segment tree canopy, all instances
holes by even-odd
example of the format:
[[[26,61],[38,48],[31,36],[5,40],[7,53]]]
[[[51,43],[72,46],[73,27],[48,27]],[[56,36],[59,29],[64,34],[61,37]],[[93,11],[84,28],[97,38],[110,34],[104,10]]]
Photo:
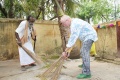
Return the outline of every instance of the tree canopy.
[[[88,21],[89,23],[92,20],[93,23],[98,23],[100,21],[106,22],[107,21],[118,19],[120,15],[120,6],[118,5],[119,1],[118,3],[119,0],[59,0],[57,1],[62,1],[63,5],[63,8],[62,8],[64,12],[72,17],[78,17]],[[35,19],[51,20],[57,17],[56,12],[57,7],[55,2],[53,1],[55,0],[0,0],[0,17],[3,18],[22,18],[27,15],[31,14],[35,16],[37,18]]]
[[[112,20],[113,20],[115,19],[110,17],[114,16],[113,13],[116,14],[118,13],[114,13],[114,4],[113,6],[112,1],[104,0],[91,0],[87,1],[88,0],[78,3],[82,6],[78,7],[78,8],[76,13],[78,17],[88,21],[89,23],[91,18],[94,23],[98,23],[99,21],[106,22]]]

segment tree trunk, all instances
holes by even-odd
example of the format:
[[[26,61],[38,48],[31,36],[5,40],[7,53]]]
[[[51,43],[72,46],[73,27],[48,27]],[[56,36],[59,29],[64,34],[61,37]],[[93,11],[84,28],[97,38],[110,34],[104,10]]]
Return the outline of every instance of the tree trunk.
[[[42,19],[45,20],[45,16],[44,18],[45,13],[45,9],[44,4],[45,4],[44,0],[42,0]]]
[[[14,18],[14,9],[13,0],[10,0],[10,7],[8,12],[9,18]]]
[[[65,27],[61,26],[59,20],[60,20],[60,16],[65,14],[64,13],[63,10],[64,12],[64,8],[63,4],[64,6],[64,1],[62,0],[58,0],[59,4],[57,4],[57,0],[56,0],[57,8],[56,9],[58,10],[56,10],[59,17],[58,18],[59,25],[61,36],[62,41],[62,45],[63,51],[65,51],[66,45],[68,41],[70,33],[70,29],[67,27]],[[76,44],[73,48],[73,50],[72,50],[70,55],[69,58],[74,59],[80,58],[80,49],[79,51],[80,47],[79,49],[77,45]],[[60,10],[60,8],[61,8],[61,9]],[[61,11],[62,11],[62,12],[61,13]]]
[[[36,19],[38,19],[40,15],[41,11],[41,7],[39,7],[38,14],[36,17]]]
[[[2,13],[5,17],[6,19],[7,17],[7,13],[5,9],[5,7],[4,9],[0,3],[0,9]]]

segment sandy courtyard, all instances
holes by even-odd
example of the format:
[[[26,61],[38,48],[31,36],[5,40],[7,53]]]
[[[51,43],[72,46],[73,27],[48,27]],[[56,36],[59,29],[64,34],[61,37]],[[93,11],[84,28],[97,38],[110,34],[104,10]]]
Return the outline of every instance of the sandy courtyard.
[[[44,72],[47,68],[43,68],[38,66],[31,68],[26,71],[21,71],[20,69],[19,60],[10,60],[6,61],[0,61],[0,80],[40,80],[39,76],[38,78],[37,76]],[[99,61],[93,60],[95,61],[91,61],[91,66],[92,78],[88,79],[82,79],[85,80],[120,80],[120,65],[112,64],[114,63],[109,63],[101,61]],[[81,64],[81,59],[77,59],[73,60],[68,60],[64,62],[64,66],[67,68],[62,68],[62,70],[58,80],[83,80],[81,79],[76,79],[76,77],[80,72],[81,74],[81,70],[83,70],[77,66],[80,64]]]

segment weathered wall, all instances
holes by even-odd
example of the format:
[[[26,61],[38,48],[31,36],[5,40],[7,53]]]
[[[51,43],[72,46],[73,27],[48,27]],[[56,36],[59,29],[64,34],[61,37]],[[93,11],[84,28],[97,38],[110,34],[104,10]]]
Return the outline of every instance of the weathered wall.
[[[96,43],[96,51],[98,55],[97,56],[103,59],[112,59],[112,60],[116,58],[117,48],[117,38],[116,33],[117,35],[116,30],[116,26],[112,27],[109,27],[108,29],[108,27],[104,29],[105,28],[101,28],[97,29],[98,37],[98,41]]]
[[[44,53],[49,54],[56,53],[60,53],[62,49],[61,48],[61,43],[62,45],[61,40],[59,28],[57,24],[59,24],[55,21],[36,21],[35,26],[34,24],[37,34],[36,48],[35,52],[36,50],[36,53],[42,53],[40,54]]]
[[[62,45],[61,40],[61,38],[59,28],[56,21],[36,21],[34,25],[37,32],[37,36],[36,47],[35,52],[38,54],[42,54],[46,53],[47,54],[58,53],[58,54],[62,52],[61,45]],[[11,19],[13,20],[7,19],[0,19],[0,60],[7,59],[12,59],[17,57],[18,59],[18,54],[17,45],[15,39],[15,33],[14,35],[15,30],[18,26],[21,20],[15,20]],[[110,28],[102,29],[98,29],[97,34],[98,32],[98,38],[99,38],[97,42],[96,43],[96,49],[98,56],[98,57],[103,58],[110,59],[114,59],[116,58],[117,48],[117,40],[116,31],[116,27],[112,27]],[[76,44],[81,45],[81,43],[79,42]],[[77,46],[77,48],[79,47],[80,49],[80,46]]]
[[[17,25],[18,27],[18,25],[20,21],[21,20],[12,20],[6,19],[8,20],[4,19],[0,19],[0,59],[3,59],[1,60],[6,59],[10,59],[18,55],[17,46],[15,42],[15,38],[14,31],[16,27]]]

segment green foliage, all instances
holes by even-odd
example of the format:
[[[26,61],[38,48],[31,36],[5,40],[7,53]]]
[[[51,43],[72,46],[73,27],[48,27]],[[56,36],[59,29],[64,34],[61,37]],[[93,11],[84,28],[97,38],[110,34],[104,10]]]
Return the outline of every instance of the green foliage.
[[[14,15],[15,13],[15,17],[20,18],[21,18],[24,13],[24,10],[22,6],[19,1],[15,1],[14,4],[15,8]]]
[[[77,13],[76,13],[78,17],[84,19],[84,20],[92,18],[94,23],[98,23],[98,20],[99,22],[102,18],[106,20],[107,22],[109,20],[109,16],[112,11],[113,6],[106,0],[91,0],[93,1],[88,1],[80,3],[82,6],[83,7],[80,6],[77,11]]]
[[[97,23],[102,20],[103,21],[108,21],[112,19],[115,17],[119,18],[118,17],[120,16],[119,12],[120,14],[120,6],[116,6],[115,8],[115,4],[113,4],[116,0],[60,0],[63,2],[60,4],[64,5],[63,12],[64,10],[65,14],[67,14],[71,16],[72,17],[77,17],[90,21],[88,20],[92,19],[94,23]],[[31,14],[38,18],[39,19],[46,19],[48,20],[52,18],[57,15],[55,8],[55,4],[54,0],[3,0],[2,5],[3,5],[0,13],[0,17],[4,17],[3,18],[7,16],[8,18],[9,16],[9,15],[12,11],[12,15],[13,14],[15,18],[22,18],[24,16]],[[11,5],[11,1],[13,2],[13,6]],[[7,14],[7,15],[5,14],[6,12]],[[116,11],[115,9],[116,7]],[[120,0],[117,0],[118,1]],[[112,15],[112,18],[111,17]]]
[[[54,7],[56,4],[54,0],[49,0],[46,2],[45,9],[45,14],[48,20],[49,19],[50,19],[56,15],[57,15],[56,10],[55,8],[54,10]]]
[[[27,15],[31,14],[32,15],[36,16],[38,13],[39,4],[41,0],[25,0],[21,2],[22,7],[24,8],[24,11],[26,14]]]
[[[75,16],[75,12],[74,12],[76,4],[74,4],[76,3],[71,0],[65,0],[65,6],[66,4],[65,13],[71,16]]]
[[[8,12],[10,5],[10,0],[4,0],[3,6],[4,5],[3,7],[6,9],[7,13]],[[13,1],[14,1],[15,0],[13,0]]]
[[[1,10],[1,14],[0,12],[1,16],[0,17],[4,18],[5,17],[11,18],[18,17],[16,16],[21,17],[19,16],[18,15],[20,11],[21,12],[23,12],[23,8],[20,3],[19,0],[3,0],[2,2],[1,0],[1,5],[2,5],[0,9]]]

